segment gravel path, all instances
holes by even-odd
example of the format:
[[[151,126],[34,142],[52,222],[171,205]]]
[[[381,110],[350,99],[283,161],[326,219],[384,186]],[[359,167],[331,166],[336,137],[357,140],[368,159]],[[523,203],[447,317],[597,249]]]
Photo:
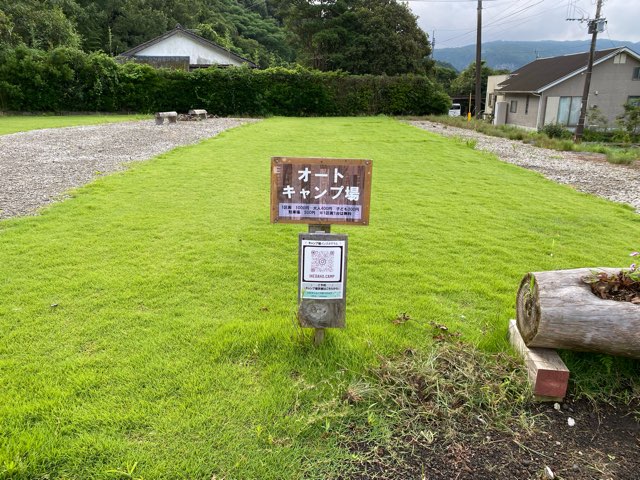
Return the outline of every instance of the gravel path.
[[[126,169],[126,162],[146,160],[182,145],[193,144],[216,135],[223,131],[256,120],[224,118],[213,118],[205,121],[155,125],[155,120],[39,130],[0,136],[0,219],[35,213],[40,207],[61,199],[67,190],[86,184],[97,176]]]
[[[477,140],[476,148],[495,154],[503,161],[539,172],[547,178],[559,183],[571,185],[577,190],[596,195],[617,202],[629,204],[640,214],[640,168],[633,166],[615,165],[607,162],[604,155],[581,152],[563,152],[540,148],[518,141],[488,136],[475,131],[448,126],[427,121],[414,121],[409,123],[419,128],[445,136],[453,136],[465,139],[472,138]]]

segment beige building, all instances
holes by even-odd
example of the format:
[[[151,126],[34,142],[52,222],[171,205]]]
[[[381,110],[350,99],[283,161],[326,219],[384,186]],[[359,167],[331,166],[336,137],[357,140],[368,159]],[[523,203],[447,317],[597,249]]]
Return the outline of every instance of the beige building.
[[[588,53],[582,53],[555,57],[538,59],[513,72],[504,80],[497,79],[494,90],[487,89],[488,106],[490,94],[498,102],[494,123],[504,123],[530,129],[539,129],[550,123],[559,123],[571,129],[577,125],[581,104],[588,58]],[[588,108],[596,107],[607,120],[610,126],[614,126],[616,117],[623,112],[623,105],[628,102],[640,102],[640,55],[626,47],[622,47],[595,52],[588,102]]]
[[[510,75],[502,74],[504,75],[493,75],[488,77],[487,86],[487,91],[485,101],[485,108],[484,113],[486,117],[490,118],[494,118],[495,108],[496,103],[500,102],[504,102],[504,95],[495,91],[498,84],[506,80]]]

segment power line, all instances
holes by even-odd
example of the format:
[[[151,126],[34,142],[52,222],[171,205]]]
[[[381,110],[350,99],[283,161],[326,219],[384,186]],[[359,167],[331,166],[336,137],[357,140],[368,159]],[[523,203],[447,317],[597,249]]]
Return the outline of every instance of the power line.
[[[535,3],[523,6],[518,10],[512,12],[497,18],[485,25],[489,29],[497,27],[518,21],[523,20],[523,17],[517,18],[510,21],[503,21],[519,15],[532,8],[545,2],[547,0],[539,0]],[[476,31],[476,28],[468,30],[464,33],[450,37],[440,41],[441,46],[452,40],[464,37]],[[542,11],[524,18],[530,18],[541,14],[547,11],[553,10],[559,7],[556,6]]]

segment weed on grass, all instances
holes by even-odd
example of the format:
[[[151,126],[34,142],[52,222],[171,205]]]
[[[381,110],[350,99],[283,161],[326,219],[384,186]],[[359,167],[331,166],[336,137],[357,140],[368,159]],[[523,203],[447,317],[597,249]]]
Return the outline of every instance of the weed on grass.
[[[335,433],[340,443],[353,454],[339,478],[349,479],[450,478],[472,479],[555,478],[590,479],[593,471],[605,472],[611,478],[633,480],[640,462],[633,452],[638,424],[633,415],[639,403],[638,398],[622,413],[610,408],[593,409],[592,405],[569,400],[563,405],[533,403],[524,368],[520,361],[504,354],[487,354],[459,341],[440,341],[430,350],[423,351],[408,349],[395,357],[381,357],[379,365],[348,385],[343,396],[343,402],[350,406],[347,428]],[[616,439],[616,448],[611,446],[612,439]],[[573,429],[566,424],[570,418]],[[588,448],[589,457],[582,456]]]
[[[474,445],[490,446],[493,441],[509,441],[518,435],[530,433],[537,428],[538,415],[530,413],[527,407],[531,398],[524,373],[515,358],[502,354],[489,355],[460,342],[443,341],[436,344],[432,350],[420,351],[409,349],[399,356],[381,359],[379,366],[371,369],[366,377],[353,382],[347,387],[343,397],[356,412],[347,430],[343,431],[340,440],[354,455],[347,478],[417,478],[428,473],[424,478],[453,478],[467,466],[467,458],[455,458],[460,449],[469,450]],[[385,419],[386,429],[380,429],[379,419]]]

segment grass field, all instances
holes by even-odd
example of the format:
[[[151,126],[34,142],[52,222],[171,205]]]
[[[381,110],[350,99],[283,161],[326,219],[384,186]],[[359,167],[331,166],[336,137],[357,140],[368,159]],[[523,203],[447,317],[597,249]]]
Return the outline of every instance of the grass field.
[[[181,148],[76,190],[71,199],[44,210],[40,216],[0,221],[0,478],[147,479],[220,479],[333,478],[350,455],[335,440],[351,408],[340,401],[347,385],[359,378],[368,367],[407,348],[428,352],[432,344],[428,321],[444,324],[487,352],[505,350],[507,321],[514,316],[515,294],[521,277],[529,271],[590,266],[627,266],[628,252],[639,249],[640,217],[627,207],[584,195],[464,145],[386,118],[273,119],[232,130],[198,145]],[[271,156],[316,156],[370,158],[374,164],[370,227],[333,227],[350,237],[347,329],[328,332],[326,343],[315,349],[294,325],[297,286],[297,235],[305,226],[269,224],[269,160]],[[581,360],[574,365],[577,378],[599,379],[586,366],[600,367],[603,379],[628,374],[638,363]],[[403,312],[413,319],[399,326],[392,322]],[[385,417],[370,421],[384,430]]]
[[[147,115],[79,115],[57,116],[0,116],[0,135],[32,130],[39,129],[101,124],[146,119],[151,118]]]

